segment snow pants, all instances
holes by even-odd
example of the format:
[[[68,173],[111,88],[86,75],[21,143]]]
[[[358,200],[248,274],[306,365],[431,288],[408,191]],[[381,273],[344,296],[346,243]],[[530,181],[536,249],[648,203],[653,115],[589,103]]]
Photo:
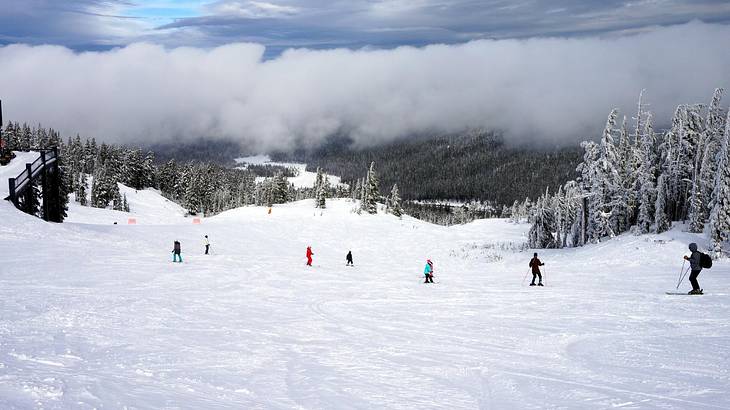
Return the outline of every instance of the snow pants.
[[[205,254],[207,255],[209,254],[209,250],[210,246],[211,245],[207,244],[205,246]]]
[[[426,274],[425,277],[425,282],[423,283],[434,283],[433,280],[433,275],[431,274]]]
[[[347,261],[346,265],[354,265],[353,260],[351,259],[347,259]]]
[[[309,256],[307,258],[307,266],[312,266],[312,258],[313,257]]]
[[[182,262],[182,259],[181,254],[177,253],[173,253],[173,262]],[[179,261],[177,260],[179,257]]]
[[[539,282],[537,283],[542,283],[542,277],[540,272],[534,272],[532,273],[533,275],[532,284],[535,284],[535,279],[539,277]]]
[[[689,281],[691,282],[693,290],[700,290],[700,287],[697,278],[701,271],[702,270],[692,270],[690,275],[689,277]]]

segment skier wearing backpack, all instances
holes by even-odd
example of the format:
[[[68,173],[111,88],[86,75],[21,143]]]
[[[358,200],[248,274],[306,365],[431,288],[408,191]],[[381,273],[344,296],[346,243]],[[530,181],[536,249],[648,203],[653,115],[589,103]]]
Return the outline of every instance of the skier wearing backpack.
[[[701,265],[702,255],[698,250],[697,243],[689,243],[689,250],[691,251],[691,255],[689,257],[685,255],[684,259],[690,262],[691,273],[689,277],[693,289],[688,293],[692,295],[698,294],[702,294],[703,292],[698,283],[697,278],[700,273],[702,269],[702,263]]]
[[[434,283],[433,280],[433,270],[434,272],[432,260],[428,259],[424,269],[424,273],[425,279],[424,283]]]
[[[308,246],[306,252],[307,262],[307,266],[312,266],[312,259],[313,253],[311,249],[311,246]]]
[[[537,286],[543,286],[542,281],[542,276],[540,271],[539,266],[544,266],[545,264],[541,262],[538,258],[538,254],[534,252],[534,256],[529,263],[529,267],[531,268],[533,276],[532,282],[531,282],[530,286],[536,286],[535,279],[539,277],[539,281]],[[524,279],[523,282],[524,284]]]
[[[173,262],[182,262],[181,251],[181,245],[179,241],[175,240],[174,243],[174,247],[172,252],[173,254]],[[177,260],[179,257],[179,261]]]

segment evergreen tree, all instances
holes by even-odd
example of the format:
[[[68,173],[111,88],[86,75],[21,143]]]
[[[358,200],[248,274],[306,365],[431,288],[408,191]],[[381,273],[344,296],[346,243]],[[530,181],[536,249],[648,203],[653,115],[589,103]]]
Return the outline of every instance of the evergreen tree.
[[[123,199],[120,194],[118,190],[114,193],[114,195],[112,201],[112,209],[118,211],[124,211],[124,204]]]
[[[389,201],[388,200],[389,208],[389,212],[395,216],[400,218],[403,215],[402,202],[398,191],[397,184],[394,184],[391,191]]]
[[[321,168],[317,168],[314,186],[313,190],[315,202],[315,208],[326,208],[326,195],[323,189],[324,187],[324,180],[323,173]]]
[[[119,197],[119,191],[117,183],[113,176],[109,172],[106,166],[98,164],[94,166],[95,170],[92,186],[91,195],[91,206],[98,208],[105,208],[109,206],[109,204]]]
[[[274,176],[271,182],[272,186],[272,194],[271,203],[277,204],[286,203],[288,200],[288,190],[289,186],[286,178],[280,170]]]
[[[715,179],[715,186],[712,195],[712,209],[710,215],[710,249],[716,259],[722,255],[722,245],[730,239],[730,111],[725,123],[725,132],[720,144],[720,148],[716,156],[717,166],[717,173]]]
[[[656,165],[657,161],[655,147],[655,137],[653,129],[653,119],[650,112],[646,119],[644,132],[641,134],[640,147],[640,164],[637,173],[639,184],[639,212],[637,224],[639,233],[645,234],[651,232],[651,227],[655,222],[654,208],[656,204]]]
[[[375,169],[375,164],[376,163],[372,162],[369,169],[367,183],[367,188],[365,201],[365,211],[371,214],[377,214],[377,201],[380,197],[379,188],[379,183],[377,175]]]
[[[657,198],[655,206],[655,225],[656,233],[661,233],[670,229],[671,223],[667,213],[667,196],[666,177],[665,175],[661,175],[658,180],[657,187]]]
[[[709,106],[706,120],[705,135],[705,147],[702,156],[699,175],[700,189],[700,197],[711,199],[707,203],[703,203],[702,211],[704,211],[703,218],[709,218],[709,212],[712,208],[711,200],[715,185],[715,178],[717,171],[717,157],[722,143],[726,111],[721,106],[721,100],[725,89],[719,88],[714,91],[713,97]]]
[[[546,192],[537,202],[533,211],[534,217],[534,222],[528,234],[528,246],[532,248],[551,248],[555,247],[555,240],[553,236],[554,226],[555,220],[548,193]]]
[[[75,199],[80,205],[84,206],[88,206],[87,193],[87,178],[86,174],[80,173],[77,177],[77,181],[75,195]]]
[[[19,149],[22,151],[28,151],[31,149],[32,139],[32,133],[31,129],[28,124],[24,123],[21,130],[20,139]]]
[[[617,183],[619,178],[616,166],[618,159],[614,142],[614,133],[618,111],[614,108],[608,117],[601,141],[599,152],[590,190],[592,195],[590,202],[589,218],[591,226],[591,239],[595,242],[599,242],[601,237],[608,236],[613,237],[617,228],[617,220],[623,215],[612,215],[612,211],[617,209],[616,201],[621,192]]]
[[[624,115],[620,132],[620,136],[618,154],[616,167],[617,169],[616,190],[614,193],[612,212],[616,229],[616,233],[622,233],[627,231],[634,222],[634,216],[636,205],[636,193],[634,189],[636,182],[635,169],[636,171],[636,154],[630,141],[627,124],[627,119]]]

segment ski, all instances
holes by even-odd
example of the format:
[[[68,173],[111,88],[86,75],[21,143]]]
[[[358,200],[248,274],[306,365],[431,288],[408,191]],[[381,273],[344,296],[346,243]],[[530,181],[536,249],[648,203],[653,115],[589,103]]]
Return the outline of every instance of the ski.
[[[667,295],[679,295],[692,296],[696,296],[703,295],[703,293],[691,294],[684,292],[666,292]]]

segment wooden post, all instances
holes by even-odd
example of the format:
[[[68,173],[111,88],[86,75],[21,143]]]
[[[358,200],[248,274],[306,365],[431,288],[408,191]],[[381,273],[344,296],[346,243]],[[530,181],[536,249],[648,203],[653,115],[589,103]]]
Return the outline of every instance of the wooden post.
[[[9,178],[9,198],[16,208],[18,204],[17,200],[16,191],[16,179],[14,178]]]
[[[584,246],[586,243],[586,231],[588,228],[588,199],[587,197],[583,197],[583,228],[581,234],[581,239]]]
[[[59,164],[58,151],[58,147],[53,147],[51,151],[53,155],[53,161],[48,172],[51,177],[49,192],[49,201],[50,205],[49,214],[49,221],[56,222],[63,222],[62,202],[60,191],[61,178],[62,178]]]
[[[45,221],[49,221],[49,188],[47,182],[46,154],[46,151],[40,151],[41,165],[41,177],[42,199],[42,214]]]

